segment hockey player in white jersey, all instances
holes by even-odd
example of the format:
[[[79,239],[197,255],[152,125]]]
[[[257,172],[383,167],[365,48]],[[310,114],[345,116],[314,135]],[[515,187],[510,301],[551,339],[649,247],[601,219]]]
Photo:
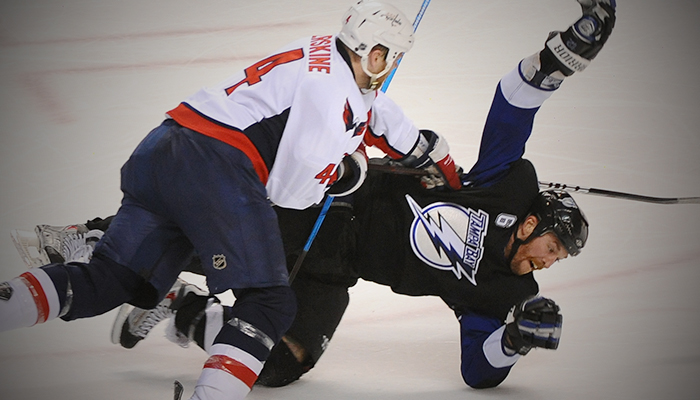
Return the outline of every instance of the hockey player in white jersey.
[[[339,35],[318,35],[296,41],[234,75],[219,85],[199,91],[168,112],[166,120],[141,142],[121,170],[122,204],[108,230],[96,246],[89,263],[57,263],[33,269],[0,286],[0,331],[25,327],[57,318],[71,320],[99,315],[127,302],[142,308],[153,308],[164,298],[192,257],[199,256],[210,291],[217,293],[232,289],[236,297],[232,317],[217,333],[191,399],[238,399],[246,397],[274,346],[290,326],[296,311],[295,296],[289,286],[283,245],[273,204],[299,210],[320,202],[328,189],[340,196],[360,186],[367,167],[362,143],[372,123],[371,108],[376,98],[384,96],[376,90],[400,57],[413,46],[413,28],[403,12],[383,2],[359,1],[343,17]],[[412,124],[403,124],[404,129],[393,129],[374,142],[397,157],[413,159],[424,154],[428,161],[456,189],[461,186],[453,161],[445,151],[433,151],[441,140],[433,134],[423,137]]]

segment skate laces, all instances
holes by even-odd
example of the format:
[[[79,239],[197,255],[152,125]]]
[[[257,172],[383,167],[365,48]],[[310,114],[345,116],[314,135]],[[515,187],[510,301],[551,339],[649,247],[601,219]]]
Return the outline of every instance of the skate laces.
[[[143,310],[142,318],[139,318],[139,323],[135,325],[131,334],[144,339],[154,327],[163,320],[172,317],[175,313],[170,309],[169,305],[163,304],[158,304],[155,309]]]
[[[61,244],[61,249],[62,255],[66,263],[71,262],[75,262],[88,263],[92,257],[95,245],[99,239],[103,236],[104,232],[97,230],[92,230],[85,233],[73,233],[66,235]]]
[[[171,308],[173,301],[179,297],[179,293],[183,287],[184,281],[178,279],[170,291],[160,303],[154,309],[141,309],[137,308],[133,310],[125,322],[130,326],[129,332],[135,336],[144,339],[155,326],[163,320],[174,316],[175,312]]]
[[[60,250],[60,246],[67,236],[74,234],[83,234],[89,231],[85,225],[78,224],[76,225],[62,226],[40,225],[36,226],[35,230],[40,241],[40,245],[42,248],[49,247],[54,248],[58,253]]]

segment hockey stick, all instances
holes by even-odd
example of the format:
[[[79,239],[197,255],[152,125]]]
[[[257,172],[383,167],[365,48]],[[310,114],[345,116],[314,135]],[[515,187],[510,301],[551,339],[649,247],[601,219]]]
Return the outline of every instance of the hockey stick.
[[[670,198],[654,197],[621,192],[592,188],[587,188],[558,183],[539,181],[539,186],[543,188],[548,188],[564,190],[571,192],[581,193],[601,196],[649,203],[660,204],[700,204],[700,197],[682,197]]]
[[[579,193],[643,202],[657,204],[700,204],[700,197],[680,197],[670,198],[654,197],[629,193],[593,188],[588,188],[558,183],[539,181],[539,187],[547,189],[556,189]],[[423,176],[429,175],[427,171],[395,165],[369,163],[368,168],[375,171],[400,175]]]
[[[419,169],[401,166],[402,165],[388,164],[381,164],[373,163],[371,159],[368,165],[368,169],[374,171],[399,175],[420,176],[428,176],[429,172],[423,169]]]
[[[302,252],[296,261],[289,276],[289,280],[290,286],[298,273],[302,263],[308,252],[316,236],[333,200],[333,196],[327,196],[326,200],[316,221]],[[415,32],[431,0],[424,0],[418,13],[413,23],[413,31]],[[380,90],[385,93],[402,59],[399,59],[394,67],[387,77]]]
[[[418,13],[413,23],[413,31],[415,32],[422,19],[423,16],[431,0],[424,0]],[[402,60],[403,59],[399,59],[396,64],[396,66],[390,72],[382,86],[381,89],[382,92],[386,92],[391,82],[396,71]]]
[[[315,223],[311,233],[304,247],[302,252],[297,259],[291,272],[289,276],[289,283],[291,284],[295,278],[300,269],[301,265],[309,250],[312,243],[315,238],[328,211],[333,200],[333,196],[327,196],[323,206],[319,215]]]

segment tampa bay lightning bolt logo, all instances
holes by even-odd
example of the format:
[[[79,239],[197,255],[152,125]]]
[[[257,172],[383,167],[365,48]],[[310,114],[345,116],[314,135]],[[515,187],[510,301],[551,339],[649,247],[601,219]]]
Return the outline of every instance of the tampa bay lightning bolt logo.
[[[489,215],[481,210],[475,211],[456,204],[439,202],[430,204],[423,209],[410,196],[405,195],[407,202],[415,217],[410,230],[410,242],[413,250],[417,257],[429,265],[440,270],[452,271],[458,279],[466,277],[473,285],[477,286],[476,275],[484,252],[483,243],[488,227]]]

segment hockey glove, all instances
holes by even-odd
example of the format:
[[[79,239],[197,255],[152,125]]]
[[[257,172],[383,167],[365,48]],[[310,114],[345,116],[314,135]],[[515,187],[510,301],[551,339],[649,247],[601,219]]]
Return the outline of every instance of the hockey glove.
[[[555,90],[560,86],[565,77],[584,70],[596,56],[610,36],[615,24],[615,0],[578,0],[582,8],[583,16],[564,32],[555,31],[550,33],[543,50],[523,60],[520,66],[520,70],[525,80],[533,86],[546,90]]]
[[[533,347],[551,349],[557,349],[561,335],[562,317],[559,306],[552,300],[542,297],[534,297],[526,300],[512,310],[508,317],[505,331],[501,342],[505,348],[525,356]]]
[[[421,137],[418,145],[415,151],[401,163],[407,166],[427,170],[429,175],[421,178],[422,185],[428,189],[442,188],[446,187],[453,190],[458,190],[462,187],[461,176],[462,169],[454,161],[449,153],[449,146],[446,140],[436,133],[430,130],[420,130]]]
[[[615,14],[615,0],[578,0],[582,7],[583,16],[564,32],[556,32],[547,40],[544,50],[539,54],[544,67],[545,60],[554,62],[559,70],[566,76],[570,76],[575,72],[583,71],[597,55],[610,36],[614,27],[616,19]]]
[[[350,155],[345,156],[342,161],[337,167],[336,172],[338,179],[327,189],[327,194],[332,196],[339,197],[351,194],[359,188],[365,180],[367,173],[367,167],[368,163],[364,143],[354,152]]]

